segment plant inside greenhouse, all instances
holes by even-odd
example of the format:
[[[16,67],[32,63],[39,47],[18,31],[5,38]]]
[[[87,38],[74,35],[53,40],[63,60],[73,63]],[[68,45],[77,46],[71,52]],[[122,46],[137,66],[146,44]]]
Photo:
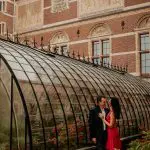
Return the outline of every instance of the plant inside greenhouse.
[[[121,108],[121,116],[118,122],[119,130],[121,138],[139,134],[141,130],[141,127],[146,130],[150,129],[150,109],[149,105],[150,97],[150,84],[143,80],[128,73],[124,70],[120,70],[107,65],[105,66],[98,65],[93,62],[89,62],[85,60],[80,59],[69,56],[60,55],[56,53],[46,52],[32,47],[2,39],[0,41],[0,121],[0,149],[5,150],[9,149],[16,150],[30,149],[41,150],[51,149],[72,150],[84,147],[91,143],[89,135],[89,127],[88,123],[89,115],[89,110],[95,107],[97,95],[101,95],[107,97],[118,97]]]

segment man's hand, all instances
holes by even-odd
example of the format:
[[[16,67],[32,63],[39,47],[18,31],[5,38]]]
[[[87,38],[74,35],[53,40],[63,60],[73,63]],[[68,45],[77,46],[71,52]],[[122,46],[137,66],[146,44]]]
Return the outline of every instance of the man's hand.
[[[104,115],[101,113],[99,113],[99,117],[103,120],[104,119]]]
[[[96,143],[96,138],[92,138],[92,141],[95,145]]]

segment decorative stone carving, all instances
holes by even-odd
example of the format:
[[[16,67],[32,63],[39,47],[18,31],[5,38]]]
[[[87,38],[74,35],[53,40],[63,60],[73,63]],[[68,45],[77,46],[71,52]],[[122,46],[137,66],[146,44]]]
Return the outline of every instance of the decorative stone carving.
[[[90,32],[90,37],[97,37],[106,35],[110,35],[111,34],[111,30],[110,29],[107,25],[103,24],[99,24],[97,25],[93,28],[92,29]]]
[[[68,0],[51,0],[51,11],[52,13],[61,12],[64,10],[69,8]]]
[[[107,12],[121,8],[124,6],[124,0],[78,0],[79,11],[79,15],[80,17],[84,17],[93,15]]]
[[[150,15],[149,15],[147,16],[146,16],[141,19],[140,20],[138,24],[138,28],[145,28],[150,27]]]
[[[55,34],[50,42],[50,44],[53,44],[54,46],[54,44],[67,43],[69,40],[68,36],[64,33],[60,32],[56,34]]]
[[[67,56],[68,49],[68,45],[69,39],[67,34],[62,32],[57,32],[59,33],[56,33],[50,41],[50,47],[51,51],[56,52],[60,54],[62,54]]]

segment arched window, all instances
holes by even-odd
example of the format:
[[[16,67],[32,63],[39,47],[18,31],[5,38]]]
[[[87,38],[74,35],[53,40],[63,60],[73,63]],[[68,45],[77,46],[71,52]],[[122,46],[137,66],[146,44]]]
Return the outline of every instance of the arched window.
[[[59,32],[55,34],[50,41],[51,50],[56,53],[60,54],[67,55],[69,47],[68,42],[69,42],[69,38],[67,34],[62,32]]]
[[[110,29],[107,25],[103,24],[99,24],[95,26],[91,29],[90,34],[90,36],[89,36],[91,40],[90,42],[91,44],[91,49],[92,49],[91,51],[92,57],[94,61],[94,63],[101,63],[102,65],[106,63],[106,64],[110,63],[110,58],[111,46],[110,39],[109,35],[111,34],[111,30]]]

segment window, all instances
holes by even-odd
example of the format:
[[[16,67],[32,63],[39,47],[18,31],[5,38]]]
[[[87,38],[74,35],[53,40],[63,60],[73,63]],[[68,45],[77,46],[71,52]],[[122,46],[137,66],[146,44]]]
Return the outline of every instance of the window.
[[[53,50],[54,52],[55,53],[59,53],[59,47],[57,46],[56,47],[55,46]]]
[[[0,25],[0,35],[4,35],[6,32],[6,23],[5,22],[1,22]]]
[[[2,0],[0,0],[0,11],[5,12],[6,12],[6,1]]]
[[[53,49],[54,54],[55,53],[62,54],[66,56],[67,56],[68,50],[67,45],[63,45],[59,46],[55,46]]]
[[[98,41],[94,41],[93,44],[93,55],[94,63],[98,63],[99,64],[101,63],[102,65],[107,64],[111,63],[110,62],[110,41],[108,40],[102,40]]]
[[[94,63],[100,63],[100,42],[98,41],[94,41],[93,44],[93,55]]]
[[[110,52],[110,44],[109,40],[103,40],[102,43],[102,62],[108,64],[109,64],[110,60],[109,56]]]
[[[66,56],[67,56],[67,46],[65,45],[66,46],[61,46],[61,53]]]
[[[141,74],[145,76],[149,76],[150,74],[150,37],[149,33],[145,33],[147,34],[141,34],[140,37],[140,46],[141,60]]]

